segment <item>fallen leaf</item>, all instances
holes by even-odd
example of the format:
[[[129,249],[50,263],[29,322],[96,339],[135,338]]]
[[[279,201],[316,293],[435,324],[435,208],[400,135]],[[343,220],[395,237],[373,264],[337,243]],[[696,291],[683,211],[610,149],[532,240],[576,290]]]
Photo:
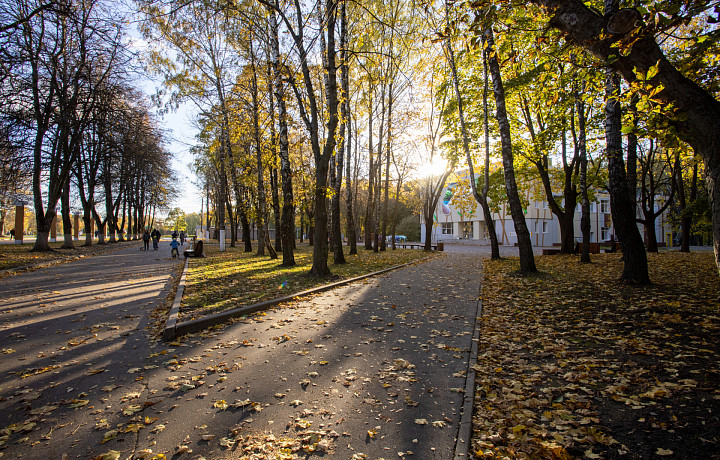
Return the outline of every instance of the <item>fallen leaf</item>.
[[[116,430],[110,430],[105,433],[102,440],[101,439],[100,444],[103,444],[113,439],[118,435],[118,431]]]

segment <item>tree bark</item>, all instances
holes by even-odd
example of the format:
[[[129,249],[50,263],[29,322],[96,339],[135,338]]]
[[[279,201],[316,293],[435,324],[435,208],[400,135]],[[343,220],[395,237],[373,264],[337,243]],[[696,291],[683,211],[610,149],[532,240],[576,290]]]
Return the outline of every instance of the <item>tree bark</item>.
[[[294,222],[295,217],[294,210],[294,200],[292,184],[292,175],[289,157],[289,148],[287,118],[287,111],[285,97],[285,84],[283,80],[280,59],[278,28],[276,14],[274,8],[268,8],[271,32],[272,65],[273,69],[275,98],[278,110],[278,152],[280,159],[280,172],[282,185],[283,202],[280,229],[279,229],[282,242],[282,248],[283,257],[282,266],[294,266],[295,262],[293,249],[295,237]]]
[[[347,153],[345,160],[346,166],[346,212],[347,236],[350,248],[349,253],[351,256],[357,254],[357,241],[354,216],[351,171],[352,131],[350,104],[349,81],[349,67],[347,47],[347,21],[346,2],[343,1],[341,5],[341,86],[344,99],[341,108],[341,112],[343,119],[343,124],[346,129],[347,135],[342,136],[342,148],[346,147]]]
[[[61,198],[61,211],[63,226],[63,242],[62,249],[73,249],[74,247],[72,235],[72,222],[70,208],[70,181],[67,181],[63,190]]]
[[[389,199],[389,176],[391,152],[392,126],[392,116],[393,96],[392,92],[393,88],[393,81],[391,80],[389,84],[388,95],[387,135],[385,151],[386,160],[385,169],[384,201],[383,216],[382,221],[380,250],[385,251],[387,242],[387,226]]]
[[[622,149],[621,120],[621,111],[618,99],[620,88],[619,76],[613,69],[607,68],[606,74],[605,134],[606,138],[606,154],[608,161],[610,203],[613,223],[618,239],[622,247],[624,268],[620,279],[640,285],[648,284],[650,281],[648,272],[647,257],[642,239],[637,228],[636,222],[635,207],[629,193],[628,184]]]
[[[590,207],[587,182],[587,165],[588,161],[587,156],[586,119],[585,108],[585,104],[580,94],[575,90],[575,102],[578,124],[578,142],[577,146],[579,157],[579,181],[581,200],[581,217],[580,226],[582,235],[581,256],[580,261],[583,263],[590,263],[590,234],[591,230],[590,211]]]
[[[488,105],[489,83],[489,77],[487,53],[483,48],[483,116],[485,153],[484,176],[484,181],[480,204],[483,210],[485,224],[487,233],[489,234],[491,245],[491,260],[500,260],[499,246],[495,224],[489,205],[487,198],[489,193],[490,171],[490,145],[489,122],[489,109]]]
[[[499,126],[506,192],[518,241],[520,268],[521,273],[529,273],[537,271],[535,264],[531,240],[524,216],[516,184],[510,127],[506,109],[505,94],[499,64],[494,48],[494,40],[492,31],[489,27],[484,33],[488,44],[489,62],[489,68],[493,84],[493,88],[496,105],[496,114]]]
[[[374,171],[375,173],[373,143],[373,124],[372,81],[369,82],[368,99],[369,112],[368,119],[368,153],[369,161],[368,194],[366,211],[365,215],[364,242],[364,246],[365,250],[373,250],[372,242],[374,225],[373,206],[374,199],[373,194],[373,189],[375,182]]]

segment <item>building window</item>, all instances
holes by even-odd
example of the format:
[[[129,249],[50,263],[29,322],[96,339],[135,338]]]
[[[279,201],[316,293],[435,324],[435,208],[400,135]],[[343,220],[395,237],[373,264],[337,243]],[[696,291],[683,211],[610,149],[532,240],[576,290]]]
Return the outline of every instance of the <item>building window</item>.
[[[610,203],[608,199],[602,199],[600,202],[600,211],[603,213],[609,213],[610,211]]]
[[[591,202],[590,205],[590,212],[592,213],[596,212],[596,202]]]
[[[601,230],[601,241],[607,241],[609,240],[610,232],[610,228],[606,227],[602,227]]]
[[[548,223],[547,221],[543,221],[542,224],[542,231],[543,233],[547,233],[548,231]]]
[[[454,234],[453,226],[453,222],[443,222],[445,223],[441,223],[442,234],[445,235],[450,235]]]

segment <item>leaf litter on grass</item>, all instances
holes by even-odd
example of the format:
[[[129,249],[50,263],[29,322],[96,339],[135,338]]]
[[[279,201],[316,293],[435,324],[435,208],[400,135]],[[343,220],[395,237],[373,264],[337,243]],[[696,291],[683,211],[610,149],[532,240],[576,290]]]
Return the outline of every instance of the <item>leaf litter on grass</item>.
[[[720,324],[720,298],[717,287],[718,277],[712,253],[685,254],[670,252],[649,255],[651,287],[630,287],[618,281],[622,269],[621,254],[594,256],[592,264],[580,264],[576,256],[549,256],[536,259],[541,276],[518,277],[514,272],[516,260],[486,261],[482,293],[483,307],[478,360],[474,367],[477,372],[472,450],[478,458],[648,458],[681,449],[686,458],[718,458],[720,423],[720,349],[716,340]]]

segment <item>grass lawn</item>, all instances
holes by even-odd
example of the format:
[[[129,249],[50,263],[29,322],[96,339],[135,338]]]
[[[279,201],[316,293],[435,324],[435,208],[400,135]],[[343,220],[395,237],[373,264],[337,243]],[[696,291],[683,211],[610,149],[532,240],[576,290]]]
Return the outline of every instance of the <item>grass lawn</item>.
[[[376,253],[359,248],[358,255],[348,256],[346,247],[346,265],[333,265],[330,254],[330,269],[333,274],[332,280],[307,276],[312,264],[312,248],[305,244],[299,244],[295,253],[296,267],[281,267],[282,254],[278,254],[278,259],[272,260],[267,256],[259,257],[253,252],[244,254],[241,243],[237,248],[229,248],[221,254],[217,245],[206,246],[207,258],[191,259],[180,315],[182,321],[248,305],[261,301],[281,297],[342,279],[350,278],[393,266],[421,259],[428,256],[425,251],[414,249],[399,249]]]
[[[632,287],[618,282],[622,267],[621,254],[594,255],[591,264],[580,264],[578,256],[546,256],[536,258],[540,274],[523,278],[516,274],[517,260],[486,261],[483,285],[483,311],[477,369],[472,449],[477,458],[654,458],[661,455],[676,458],[717,458],[720,439],[720,300],[719,279],[712,252],[691,253],[667,252],[648,255],[652,286]]]
[[[76,248],[72,249],[60,249],[62,242],[50,243],[50,247],[55,251],[47,252],[30,252],[35,242],[20,244],[0,244],[0,270],[22,267],[47,262],[64,259],[71,259],[82,256],[88,256],[115,249],[131,244],[139,245],[143,243],[137,241],[109,244],[100,246],[96,244],[89,247],[83,247],[84,240],[74,242]]]

